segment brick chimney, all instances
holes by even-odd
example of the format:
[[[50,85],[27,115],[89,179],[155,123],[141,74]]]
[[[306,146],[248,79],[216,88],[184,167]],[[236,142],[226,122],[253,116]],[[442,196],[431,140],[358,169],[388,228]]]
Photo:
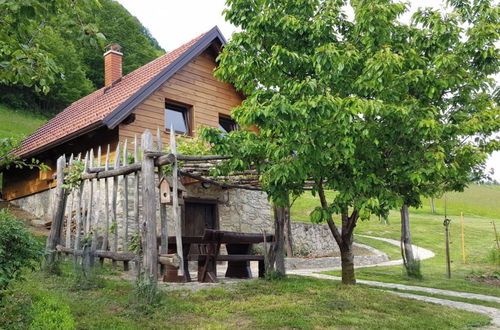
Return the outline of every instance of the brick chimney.
[[[105,87],[108,87],[112,85],[112,83],[116,81],[122,77],[122,58],[123,54],[120,51],[121,47],[118,43],[114,43],[105,47],[106,51],[103,56],[104,56],[104,73]]]

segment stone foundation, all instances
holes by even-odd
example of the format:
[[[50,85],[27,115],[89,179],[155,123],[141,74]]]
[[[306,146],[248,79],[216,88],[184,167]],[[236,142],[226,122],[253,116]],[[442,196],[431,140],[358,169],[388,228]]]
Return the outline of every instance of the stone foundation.
[[[221,230],[251,233],[260,233],[264,230],[269,233],[273,232],[272,210],[265,193],[258,191],[235,189],[228,189],[213,185],[208,188],[204,188],[198,183],[186,185],[185,199],[191,199],[194,203],[197,199],[212,200],[218,204],[219,228]],[[32,214],[44,220],[50,221],[52,217],[55,191],[52,189],[11,201]],[[98,195],[97,182],[94,182],[94,201],[92,207],[92,218],[95,219],[97,208],[99,209],[98,220],[98,231],[100,236],[104,236],[106,215],[105,210],[104,180],[101,180],[100,195]],[[123,177],[119,177],[118,182],[116,210],[119,246],[121,246],[125,231],[125,211],[124,186]],[[128,215],[127,219],[129,238],[137,232],[137,224],[134,215],[134,199],[135,179],[134,175],[127,176],[128,184]],[[75,211],[78,201],[75,190],[68,196],[65,215],[69,214],[71,208]],[[172,207],[167,204],[168,233],[169,237],[175,235],[172,215],[173,217]],[[108,179],[109,217],[110,227],[113,221],[111,211],[113,179]],[[82,197],[82,209],[86,210],[88,205],[88,195],[89,187],[87,182]],[[142,202],[140,197],[139,206],[140,224],[142,221]],[[109,233],[110,244],[112,247],[114,234]],[[159,207],[157,213],[158,230],[160,228],[159,213]],[[157,189],[157,199],[160,194]],[[140,189],[139,196],[143,195]]]
[[[198,183],[186,185],[186,198],[212,200],[217,201],[219,218],[219,229],[224,230],[251,233],[260,233],[264,230],[269,233],[274,233],[272,213],[272,208],[265,193],[257,191],[237,189],[226,189],[219,186],[213,185],[208,188],[204,188]],[[291,223],[294,254],[300,256],[331,256],[337,254],[339,249],[327,225],[296,222]],[[36,216],[45,220],[51,220],[52,212],[54,189],[53,189],[11,201],[16,205]],[[117,218],[119,243],[120,247],[125,230],[123,218],[124,217],[123,178],[119,178],[117,200]],[[131,175],[127,177],[129,192],[128,213],[129,237],[135,233],[137,226],[134,217],[134,197],[135,177]],[[99,196],[99,231],[102,237],[105,226],[104,195]],[[171,206],[167,206],[168,230],[168,235],[172,236],[175,234],[173,224]],[[68,197],[66,215],[71,205],[75,210],[77,201],[74,194]],[[113,181],[109,179],[109,202],[112,202],[112,193]],[[88,189],[84,189],[83,205],[87,205],[86,198]],[[101,193],[104,192],[104,181],[101,180]],[[139,206],[139,213],[142,219],[142,202]],[[94,183],[94,195],[97,190],[97,183]],[[94,203],[93,209],[95,213],[98,203]],[[159,211],[157,211],[157,220],[159,217]],[[113,236],[109,234],[111,241]],[[160,223],[158,219],[158,228]],[[112,220],[110,216],[110,224]]]
[[[307,256],[311,255],[318,256],[331,256],[336,254],[340,251],[328,226],[324,224],[317,224],[298,222],[292,222],[291,225],[294,255],[301,256]]]

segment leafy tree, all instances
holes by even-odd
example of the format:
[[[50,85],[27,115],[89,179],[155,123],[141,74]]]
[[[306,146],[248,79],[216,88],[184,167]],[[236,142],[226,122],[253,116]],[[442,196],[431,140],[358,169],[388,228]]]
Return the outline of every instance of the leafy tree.
[[[33,235],[23,226],[22,222],[18,221],[6,210],[0,210],[0,300],[9,285],[13,281],[22,279],[22,272],[23,268],[34,268],[43,255],[44,251],[42,245],[36,241]]]
[[[42,46],[47,32],[46,26],[58,27],[59,29],[72,27],[78,29],[81,40],[89,40],[91,44],[96,44],[96,39],[105,37],[98,32],[95,25],[87,24],[80,20],[82,13],[92,5],[98,4],[97,0],[79,0],[75,1],[57,0],[50,1],[36,0],[8,0],[0,2],[0,80],[1,84],[31,87],[46,94],[50,90],[50,86],[57,78],[61,70],[60,63],[55,62],[52,54]]]
[[[22,108],[44,112],[58,111],[103,85],[103,48],[106,42],[119,42],[124,48],[123,70],[126,74],[159,56],[164,52],[155,40],[136,18],[131,15],[118,2],[111,0],[45,1],[26,1],[9,1],[0,3],[0,22],[4,23],[0,29],[0,101],[17,108]]]
[[[386,217],[390,209],[399,208],[404,204],[420,205],[420,195],[431,195],[443,189],[463,189],[474,170],[485,161],[487,153],[499,148],[499,143],[489,137],[500,128],[499,109],[492,96],[496,83],[491,77],[498,71],[500,55],[496,45],[499,35],[499,7],[486,0],[476,1],[449,1],[446,14],[427,8],[417,11],[409,25],[400,22],[397,18],[408,10],[407,4],[384,0],[359,0],[350,2],[354,10],[354,19],[350,20],[343,11],[347,2],[340,0],[247,1],[227,0],[226,20],[242,28],[242,32],[235,33],[219,58],[220,65],[216,75],[221,79],[230,82],[247,95],[246,101],[232,113],[241,126],[255,127],[258,132],[248,131],[233,132],[224,136],[215,130],[205,129],[202,133],[205,139],[214,144],[214,151],[234,156],[219,172],[233,171],[252,166],[261,172],[262,187],[277,204],[284,204],[289,193],[300,194],[305,183],[312,180],[312,193],[319,195],[320,205],[310,214],[313,221],[327,223],[341,251],[343,284],[355,284],[352,247],[354,229],[359,219],[368,219],[372,215]],[[325,194],[327,188],[338,193],[329,201]]]
[[[87,13],[88,20],[94,20],[98,28],[106,37],[109,43],[117,43],[121,45],[124,53],[123,62],[123,73],[127,74],[141,66],[164,54],[164,50],[160,47],[158,43],[136,17],[132,16],[123,6],[116,1],[112,0],[100,0],[102,7],[95,7]],[[83,61],[87,77],[93,82],[96,87],[102,87],[104,83],[102,51],[89,47],[83,48]]]
[[[0,138],[0,169],[8,169],[12,167],[19,168],[25,167],[34,168],[38,168],[41,170],[49,170],[50,168],[46,165],[42,163],[38,160],[34,158],[30,160],[20,158],[13,150],[19,147],[22,137],[10,137],[8,138]]]

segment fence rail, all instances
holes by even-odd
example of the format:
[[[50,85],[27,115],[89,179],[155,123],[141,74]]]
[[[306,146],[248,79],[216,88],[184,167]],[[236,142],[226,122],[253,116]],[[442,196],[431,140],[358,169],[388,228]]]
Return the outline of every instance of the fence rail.
[[[208,161],[229,159],[223,156],[195,156],[177,155],[175,135],[171,135],[170,147],[173,152],[167,153],[162,151],[160,131],[158,129],[156,143],[150,131],[146,130],[138,141],[137,135],[130,147],[127,140],[123,143],[118,143],[113,156],[109,144],[103,156],[100,146],[95,153],[92,148],[83,155],[60,156],[57,163],[55,198],[51,231],[45,247],[49,252],[49,259],[53,260],[58,252],[75,256],[75,260],[88,253],[92,259],[98,257],[102,264],[105,258],[111,260],[115,267],[117,262],[123,262],[125,271],[129,269],[129,261],[142,266],[146,274],[156,280],[158,273],[158,264],[163,274],[166,265],[177,268],[181,276],[185,275],[182,246],[180,209],[177,194],[173,193],[172,209],[176,240],[175,253],[169,254],[167,211],[166,205],[160,203],[159,191],[155,178],[161,179],[163,165],[172,165],[172,174],[173,192],[177,191],[178,173],[178,161]],[[159,228],[157,224],[157,212],[159,208]]]

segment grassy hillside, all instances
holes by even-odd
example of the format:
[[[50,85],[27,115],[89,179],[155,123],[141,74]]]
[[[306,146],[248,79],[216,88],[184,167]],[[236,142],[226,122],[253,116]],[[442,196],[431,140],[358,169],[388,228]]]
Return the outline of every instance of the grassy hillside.
[[[448,193],[441,198],[435,200],[436,212],[432,215],[429,199],[424,200],[423,207],[411,210],[411,227],[413,243],[436,252],[436,257],[422,262],[421,269],[424,279],[420,281],[410,279],[403,275],[402,266],[368,268],[357,270],[357,278],[388,282],[392,282],[487,294],[500,296],[500,288],[480,283],[468,281],[467,278],[488,275],[499,276],[500,272],[499,256],[496,246],[492,221],[500,228],[500,186],[472,185],[462,193]],[[359,221],[354,233],[390,238],[398,240],[400,236],[400,216],[398,211],[392,211],[387,222],[381,221],[374,217],[367,221]],[[309,221],[309,214],[318,204],[318,199],[309,195],[303,196],[296,201],[292,208],[292,219],[296,221]],[[452,280],[445,278],[446,270],[444,231],[443,221],[445,198],[447,206],[447,215],[452,221],[450,227],[452,270]],[[358,237],[357,241],[366,244],[371,245],[385,251],[393,258],[399,258],[397,246],[388,248],[382,244]],[[462,261],[460,212],[464,212],[464,229],[466,260]],[[333,192],[329,192],[329,198],[333,197]],[[331,274],[340,275],[339,271]]]
[[[8,107],[4,105],[0,104],[0,138],[10,137],[14,136],[25,135],[29,135],[48,120],[44,117],[40,115],[32,113],[22,110],[15,110]]]
[[[440,198],[435,200],[435,215],[444,215],[445,211],[445,199],[446,201],[447,214],[451,216],[459,216],[462,211],[465,216],[473,216],[500,219],[500,186],[472,185],[463,192],[455,192],[447,193]],[[319,206],[319,199],[306,192],[305,194],[296,200],[291,211],[292,220],[310,222],[309,215],[315,206]],[[430,199],[424,199],[422,208],[410,210],[414,214],[431,214]],[[326,196],[331,199],[334,193],[329,191]]]

